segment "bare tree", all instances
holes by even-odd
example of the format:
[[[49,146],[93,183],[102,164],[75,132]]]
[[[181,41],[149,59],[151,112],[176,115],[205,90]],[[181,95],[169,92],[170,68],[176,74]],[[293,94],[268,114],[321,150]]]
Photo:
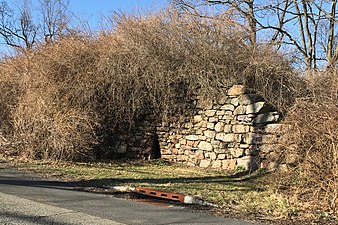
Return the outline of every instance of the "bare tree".
[[[66,32],[68,27],[70,18],[68,15],[68,6],[69,2],[68,1],[58,0],[40,0],[41,9],[41,13],[43,17],[43,26],[42,24],[43,29],[43,33],[44,39],[46,43],[53,42],[56,40],[61,39]]]
[[[19,14],[15,16],[14,10],[10,8],[8,4],[4,1],[0,3],[0,34],[3,38],[6,44],[12,47],[20,49],[31,49],[36,42],[36,39],[39,28],[33,21],[31,8],[28,0],[24,0],[22,7],[19,10]]]
[[[174,4],[187,12],[193,13],[202,17],[205,16],[198,11],[198,7],[225,6],[224,10],[235,12],[244,20],[244,25],[248,27],[250,35],[251,44],[255,46],[260,36],[259,32],[264,30],[264,36],[268,36],[271,40],[264,40],[277,47],[275,48],[279,50],[284,46],[289,46],[301,55],[307,70],[317,70],[320,65],[322,68],[325,61],[328,67],[332,67],[336,65],[338,61],[338,47],[336,37],[338,32],[336,27],[337,19],[337,0],[268,0],[264,1],[254,0],[197,0],[193,1],[183,0],[174,0]],[[322,33],[318,31],[324,28],[326,32]],[[237,22],[242,23],[238,19]]]
[[[23,2],[17,9],[11,8],[7,1],[2,1],[0,4],[0,35],[8,46],[21,50],[32,49],[36,43],[49,43],[62,38],[68,27],[69,22],[69,18],[67,15],[68,10],[67,8],[69,3],[62,0],[40,0],[40,7],[38,12],[33,13],[31,2],[30,0],[23,0]],[[41,18],[37,17],[33,18],[33,14],[36,15],[41,14]]]

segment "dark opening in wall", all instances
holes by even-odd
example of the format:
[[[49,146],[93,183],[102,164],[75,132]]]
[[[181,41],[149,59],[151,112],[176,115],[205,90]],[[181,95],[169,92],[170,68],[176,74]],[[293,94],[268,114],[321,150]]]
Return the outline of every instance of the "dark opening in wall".
[[[161,153],[160,149],[159,138],[157,134],[155,134],[152,138],[152,143],[151,152],[150,159],[157,159],[161,158]]]

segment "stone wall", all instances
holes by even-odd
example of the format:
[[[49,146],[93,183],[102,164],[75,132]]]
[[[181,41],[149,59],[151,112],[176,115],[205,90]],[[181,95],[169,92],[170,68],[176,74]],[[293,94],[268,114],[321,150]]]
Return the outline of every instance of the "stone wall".
[[[280,129],[282,125],[278,124],[281,115],[261,97],[255,94],[247,94],[243,85],[236,85],[228,90],[227,95],[221,97],[216,101],[198,99],[196,107],[196,114],[179,121],[175,118],[168,122],[162,124],[157,130],[162,158],[175,162],[182,163],[193,166],[216,168],[221,168],[227,170],[233,170],[238,169],[249,170],[261,167],[274,167],[277,157],[274,151],[280,137]]]
[[[281,128],[283,125],[278,123],[280,120],[280,114],[272,107],[259,95],[246,93],[245,87],[241,85],[236,85],[228,90],[227,94],[216,100],[209,100],[197,99],[194,112],[190,116],[180,117],[174,116],[165,121],[161,121],[157,118],[147,116],[141,118],[137,128],[118,137],[114,145],[115,151],[121,156],[127,158],[149,159],[150,158],[162,158],[173,162],[182,163],[191,166],[197,166],[205,168],[221,168],[225,170],[248,170],[255,169],[259,167],[272,168],[278,160],[278,156],[275,150],[281,135]]]

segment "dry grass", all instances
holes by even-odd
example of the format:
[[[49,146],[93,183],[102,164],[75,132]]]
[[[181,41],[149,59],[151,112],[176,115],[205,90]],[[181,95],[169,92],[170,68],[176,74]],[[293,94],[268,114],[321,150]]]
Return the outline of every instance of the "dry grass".
[[[171,164],[161,160],[148,162],[137,161],[125,162],[112,162],[106,163],[102,162],[90,163],[62,163],[56,164],[40,161],[28,162],[12,161],[16,167],[26,170],[36,172],[48,177],[57,178],[89,187],[103,187],[108,194],[109,190],[112,186],[145,187],[197,196],[211,203],[217,204],[220,210],[226,208],[243,215],[254,215],[262,219],[275,218],[286,218],[298,210],[296,205],[289,203],[287,199],[281,195],[274,193],[274,188],[267,183],[260,171],[250,175],[246,174],[241,175],[227,174],[223,171],[217,170],[207,170],[203,169]]]
[[[281,185],[281,189],[286,191],[300,202],[302,202],[309,207],[309,210],[322,210],[333,213],[337,215],[338,211],[338,126],[338,97],[337,99],[338,83],[336,72],[328,72],[312,78],[308,82],[308,95],[301,99],[299,99],[293,108],[291,108],[285,122],[291,125],[284,139],[284,154],[287,162],[291,163],[291,169],[287,174],[283,174],[280,181],[284,185]]]

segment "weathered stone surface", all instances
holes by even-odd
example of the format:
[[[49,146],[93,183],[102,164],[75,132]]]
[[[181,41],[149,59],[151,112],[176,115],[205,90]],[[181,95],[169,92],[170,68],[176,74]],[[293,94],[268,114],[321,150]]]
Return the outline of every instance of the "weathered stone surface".
[[[235,107],[239,105],[239,98],[234,98],[232,99],[231,99],[230,103],[235,106]]]
[[[211,117],[215,115],[216,114],[216,110],[206,110],[205,113],[206,116]]]
[[[177,158],[178,161],[187,161],[188,160],[188,156],[184,155],[178,155]]]
[[[263,124],[267,123],[276,122],[278,120],[278,116],[274,115],[276,114],[270,113],[263,113],[265,114],[260,114],[255,117],[252,122],[255,124]]]
[[[223,129],[224,125],[224,123],[222,122],[218,122],[215,126],[214,128],[216,132],[220,132],[223,131],[224,127]]]
[[[235,85],[231,87],[228,91],[228,95],[231,96],[236,96],[244,94],[246,91],[245,87],[242,85]]]
[[[199,135],[199,140],[206,140],[206,137],[203,135]]]
[[[224,160],[226,158],[226,154],[219,154],[217,158],[219,160]]]
[[[233,113],[235,115],[242,115],[246,113],[246,107],[244,106],[240,106],[236,107],[236,108]]]
[[[200,164],[199,165],[200,167],[205,168],[209,167],[211,163],[211,160],[201,160]]]
[[[226,103],[228,99],[228,96],[225,95],[218,98],[218,104],[222,105]]]
[[[235,134],[231,133],[228,134],[224,133],[219,133],[216,135],[216,139],[219,140],[223,141],[224,142],[231,142],[235,141]]]
[[[221,107],[220,109],[228,111],[234,111],[235,108],[234,105],[230,104],[226,104],[222,106]]]
[[[224,126],[224,132],[226,133],[230,133],[232,130],[232,125],[228,124]]]
[[[260,144],[262,141],[262,135],[255,133],[247,133],[243,135],[243,142],[249,144]]]
[[[212,151],[213,147],[212,147],[211,143],[205,141],[201,141],[198,146],[199,149],[208,151]]]
[[[193,118],[194,123],[200,123],[203,119],[201,115],[195,115]]]
[[[242,105],[247,105],[260,101],[264,100],[263,99],[261,96],[254,94],[244,94],[239,97],[239,104]]]
[[[215,131],[207,130],[205,132],[204,130],[204,135],[208,138],[214,139],[216,135],[216,132]]]
[[[215,163],[212,164],[212,168],[217,169],[217,168],[221,168],[222,166],[222,161],[221,160],[217,160],[213,162]]]
[[[266,103],[264,102],[257,102],[246,106],[246,113],[249,114],[255,113],[259,113],[260,110],[264,107]]]
[[[204,152],[200,150],[195,153],[195,157],[196,159],[200,159],[201,160],[205,158],[204,153]]]
[[[222,169],[229,171],[233,171],[235,169],[236,165],[236,159],[226,159],[228,160],[223,160],[222,165]]]
[[[213,105],[213,101],[210,99],[199,99],[196,106],[198,108],[207,110],[212,109]]]
[[[248,144],[241,144],[240,143],[239,148],[246,149],[250,147],[250,145]]]
[[[245,169],[246,170],[251,170],[256,168],[258,167],[257,163],[258,165],[257,157],[251,156],[244,156],[246,157],[238,158],[237,161],[237,167],[241,167]]]
[[[190,141],[194,141],[199,140],[199,135],[188,135],[184,138]]]
[[[217,156],[215,152],[211,152],[209,155],[209,156],[212,160],[216,160],[217,158]]]
[[[209,122],[213,123],[218,122],[218,117],[210,117],[209,120]]]
[[[245,122],[249,123],[253,121],[253,118],[247,115],[238,115],[237,118],[238,121]]]
[[[221,116],[225,115],[225,111],[223,110],[218,110],[216,113],[216,115]]]
[[[189,129],[193,127],[193,123],[189,122],[190,123],[185,123],[184,126],[185,128]]]
[[[234,133],[245,133],[250,132],[250,126],[246,125],[238,124],[237,125],[233,125],[232,130]]]
[[[207,123],[207,127],[208,129],[212,129],[213,130],[215,126],[215,124],[213,123],[209,123],[211,122]]]
[[[229,150],[231,155],[235,158],[236,158],[240,157],[244,155],[244,149],[238,148],[232,148],[230,149]]]
[[[188,161],[187,166],[191,167],[195,167],[197,165],[192,162],[189,162]]]

